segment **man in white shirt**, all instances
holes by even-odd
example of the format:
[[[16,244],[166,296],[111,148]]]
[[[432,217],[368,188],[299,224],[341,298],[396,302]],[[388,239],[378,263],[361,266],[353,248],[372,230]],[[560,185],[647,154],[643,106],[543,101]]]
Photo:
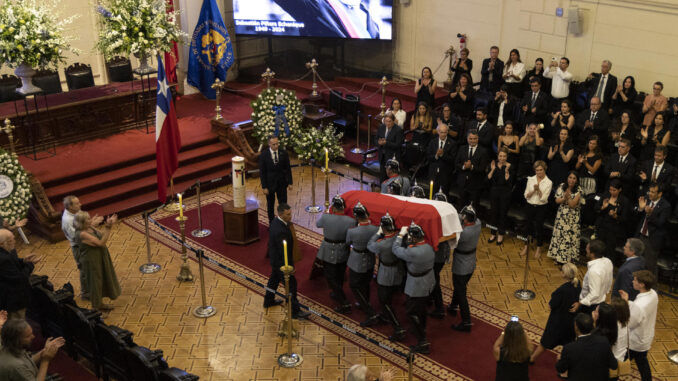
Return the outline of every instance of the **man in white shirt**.
[[[633,286],[639,293],[634,301],[628,301],[628,297],[628,294],[621,289],[619,292],[622,298],[628,302],[631,311],[640,315],[638,319],[631,319],[638,322],[633,325],[629,324],[630,333],[629,336],[629,350],[630,358],[635,361],[642,381],[652,381],[651,369],[647,358],[647,354],[650,349],[654,337],[658,303],[658,296],[656,292],[653,288],[655,284],[656,279],[653,273],[647,270],[642,270],[633,273]]]
[[[569,59],[566,57],[562,57],[559,62],[555,60],[552,61],[549,67],[544,70],[544,77],[551,78],[552,80],[551,94],[553,99],[552,102],[553,110],[559,110],[562,100],[566,99],[569,95],[569,87],[573,77],[571,73],[567,71],[569,64]]]
[[[71,246],[72,253],[79,271],[80,287],[80,296],[84,299],[88,299],[89,295],[87,280],[84,272],[83,271],[83,264],[84,258],[80,257],[79,249],[75,237],[76,231],[73,222],[76,213],[78,213],[81,209],[81,204],[78,198],[73,195],[69,195],[64,198],[63,202],[64,210],[62,215],[61,226],[63,232],[66,238],[69,242]],[[91,222],[93,226],[98,226],[103,220],[103,218],[99,216],[94,216]]]
[[[578,311],[590,314],[601,303],[605,301],[607,293],[609,293],[613,284],[613,265],[610,259],[604,257],[605,251],[605,243],[600,240],[591,240],[586,248],[586,256],[588,260],[587,266],[588,268],[584,278],[580,295],[579,302],[574,302],[569,311],[573,313]]]

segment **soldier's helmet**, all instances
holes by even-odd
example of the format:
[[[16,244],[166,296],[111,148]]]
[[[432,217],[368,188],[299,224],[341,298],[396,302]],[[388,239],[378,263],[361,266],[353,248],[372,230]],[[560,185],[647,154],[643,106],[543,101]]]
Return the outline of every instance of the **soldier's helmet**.
[[[387,187],[388,191],[389,194],[396,195],[401,195],[402,191],[402,184],[399,178],[390,182]]]
[[[395,155],[392,159],[387,160],[386,164],[386,169],[388,169],[394,173],[400,173],[400,167],[399,162],[395,159]]]
[[[365,206],[358,201],[358,203],[354,206],[353,211],[354,216],[359,219],[364,219],[369,218],[369,213]]]
[[[448,202],[447,197],[441,188],[437,193],[434,194],[433,198],[434,200]]]
[[[388,232],[392,232],[397,230],[395,221],[393,217],[387,212],[384,216],[381,217],[380,224],[383,231]]]
[[[345,200],[341,197],[341,196],[337,195],[333,197],[332,202],[332,207],[336,209],[344,210],[346,206]]]
[[[460,213],[462,220],[465,219],[469,222],[475,222],[476,218],[476,212],[473,207],[471,203],[463,208],[462,209]]]
[[[408,230],[408,233],[411,238],[417,241],[419,241],[425,238],[425,234],[422,228],[413,221],[410,226]]]
[[[410,191],[410,195],[411,197],[422,198],[426,198],[426,193],[423,188],[415,182],[415,184],[411,187]]]

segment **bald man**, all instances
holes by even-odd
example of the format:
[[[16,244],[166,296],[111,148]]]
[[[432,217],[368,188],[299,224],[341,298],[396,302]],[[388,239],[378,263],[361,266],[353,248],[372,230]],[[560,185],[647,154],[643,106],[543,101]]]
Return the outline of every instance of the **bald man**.
[[[454,163],[457,152],[457,146],[455,142],[448,137],[449,127],[445,124],[441,122],[437,126],[438,139],[431,139],[427,148],[427,155],[429,163],[429,182],[433,181],[435,194],[441,189],[447,197],[454,167]]]
[[[31,288],[29,278],[34,268],[34,264],[39,261],[39,257],[34,254],[29,255],[22,259],[18,257],[15,248],[15,238],[12,232],[6,229],[0,229],[0,310],[7,310],[9,318],[25,318],[26,309],[29,304]]]

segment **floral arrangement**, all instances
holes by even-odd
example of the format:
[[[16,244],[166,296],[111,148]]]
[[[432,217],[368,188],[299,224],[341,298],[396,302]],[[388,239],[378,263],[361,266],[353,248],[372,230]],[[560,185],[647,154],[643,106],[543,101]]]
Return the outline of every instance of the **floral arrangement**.
[[[168,13],[169,5],[165,0],[105,0],[97,8],[101,26],[96,47],[107,59],[117,55],[129,56],[131,54],[138,56],[149,55],[154,56],[161,52],[171,52],[174,42],[180,42],[188,36],[177,25],[178,12],[172,10]]]
[[[59,17],[56,11],[57,5],[56,1],[34,0],[0,0],[0,61],[6,63],[11,69],[24,64],[31,67],[43,69],[48,68],[56,69],[59,63],[65,63],[64,53],[68,51],[78,54],[78,50],[71,47],[72,39],[64,34],[65,27],[73,22],[77,16],[65,18]]]
[[[0,149],[0,214],[8,223],[13,224],[17,221],[25,217],[29,209],[32,196],[28,174],[18,160],[16,156]]]
[[[293,91],[277,88],[266,88],[250,103],[253,110],[251,117],[253,124],[253,135],[262,145],[266,145],[269,136],[273,135],[277,135],[282,146],[291,148],[292,138],[295,134],[299,133],[301,129],[303,117],[301,109],[301,103]]]
[[[312,126],[293,136],[293,147],[299,159],[307,162],[313,159],[318,163],[324,163],[325,155],[325,149],[327,149],[330,161],[344,156],[344,151],[340,143],[343,134],[337,134],[333,124],[316,128]]]

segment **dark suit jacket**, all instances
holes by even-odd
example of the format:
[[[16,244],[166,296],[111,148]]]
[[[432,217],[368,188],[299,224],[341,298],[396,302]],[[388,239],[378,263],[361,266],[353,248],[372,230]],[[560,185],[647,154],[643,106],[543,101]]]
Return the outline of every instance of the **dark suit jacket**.
[[[284,149],[278,148],[278,165],[274,164],[272,155],[270,149],[267,148],[260,153],[259,162],[261,187],[267,189],[275,191],[280,188],[284,188],[292,184],[292,176],[289,157],[288,153]]]
[[[429,164],[429,179],[433,181],[433,176],[438,174],[444,178],[449,178],[454,170],[454,165],[457,152],[457,144],[448,134],[442,156],[436,158],[436,154],[439,147],[439,140],[437,137],[430,140],[426,152]]]
[[[673,183],[676,172],[676,168],[669,164],[669,163],[665,161],[660,172],[657,176],[656,182],[660,185],[664,193],[668,193]],[[643,181],[639,176],[638,180],[642,186],[641,195],[645,195],[651,182],[652,173],[654,168],[654,160],[646,160],[638,167],[638,175],[642,170],[646,175],[646,180]]]
[[[394,155],[399,162],[401,161],[401,151],[404,138],[402,128],[394,124],[394,125],[386,138],[386,145],[378,145],[379,160],[382,166],[386,163],[387,160],[392,159]],[[381,124],[378,129],[376,139],[377,141],[385,136],[386,128],[385,124]]]
[[[630,198],[635,193],[632,188],[636,182],[637,177],[636,170],[636,159],[629,153],[623,163],[619,163],[620,156],[617,152],[608,157],[607,161],[604,164],[603,169],[606,179],[606,184],[609,184],[610,179],[610,173],[615,172],[619,172],[620,174],[618,178],[622,183],[623,189]]]
[[[635,299],[639,292],[633,288],[632,282],[633,280],[633,273],[640,270],[646,269],[645,260],[642,256],[637,256],[626,260],[619,269],[613,287],[612,296],[619,296],[618,290],[623,290],[629,294],[629,300],[635,300]]]
[[[618,365],[617,361],[612,352],[608,339],[600,335],[592,334],[591,335],[578,337],[575,341],[564,346],[562,351],[560,360],[557,361],[556,366],[557,372],[562,373],[568,370],[568,380],[573,381],[605,381],[609,380],[609,369],[616,369]]]
[[[483,60],[481,71],[481,75],[480,90],[483,91],[490,92],[493,96],[500,88],[503,82],[503,78],[502,78],[504,66],[504,62],[498,58],[495,62],[494,68],[492,71],[489,70],[490,58],[487,58]],[[490,71],[493,75],[493,79],[490,83],[489,77]]]
[[[575,125],[573,129],[576,136],[575,141],[579,148],[585,146],[590,136],[596,134],[599,138],[600,143],[599,145],[601,148],[606,146],[608,131],[610,123],[608,112],[601,108],[596,114],[594,119],[592,128],[583,128],[591,116],[591,110],[587,109],[576,115],[575,121]]]
[[[604,91],[603,102],[601,110],[605,110],[607,113],[612,103],[612,97],[615,92],[618,85],[617,77],[613,75],[608,73],[608,76]],[[585,82],[585,85],[588,89],[588,98],[589,102],[592,97],[595,96],[598,86],[600,82],[601,73],[593,73],[593,77]]]
[[[14,312],[26,308],[29,304],[31,292],[31,287],[29,279],[34,267],[32,263],[25,262],[17,256],[16,250],[8,251],[0,248],[0,310],[5,310],[9,312]]]
[[[489,157],[486,151],[482,146],[478,145],[474,153],[473,157],[470,158],[472,165],[472,169],[463,169],[463,164],[469,159],[469,145],[463,145],[458,151],[455,161],[455,165],[458,175],[458,185],[465,190],[481,190],[485,183],[487,168],[489,164]]]
[[[668,201],[663,198],[660,198],[652,213],[648,217],[648,230],[649,240],[654,250],[660,252],[666,242],[667,238],[666,222],[671,213],[671,207]],[[645,212],[639,210],[640,219],[636,229],[636,234],[640,235],[646,215]]]
[[[525,93],[521,103],[521,108],[526,105],[528,109],[524,114],[525,123],[546,123],[546,120],[549,109],[550,99],[549,95],[542,89],[541,89],[537,96],[536,102],[535,103],[536,113],[532,113],[531,107],[532,101],[532,91],[528,91]]]
[[[275,0],[277,4],[298,22],[303,22],[306,27],[306,33],[311,36],[349,38],[350,34],[331,5],[324,0]],[[361,3],[360,9],[364,14],[366,22],[364,25],[352,25],[356,28],[363,30],[366,28],[372,38],[379,38],[379,30],[378,26],[371,17],[368,17],[366,5]]]
[[[276,216],[271,222],[269,230],[269,234],[268,251],[270,263],[274,271],[280,269],[280,267],[284,265],[284,250],[282,241],[285,240],[287,243],[288,263],[292,266],[294,265],[293,253],[294,249],[294,243],[292,234],[290,228],[286,225]]]
[[[517,122],[516,118],[515,113],[516,102],[514,98],[510,97],[509,98],[504,106],[502,115],[504,123],[510,121]],[[492,100],[490,108],[488,118],[492,123],[496,125],[498,120],[501,101],[496,101]],[[514,126],[514,130],[518,127]]]
[[[478,131],[479,140],[479,145],[483,147],[488,153],[493,151],[492,147],[494,142],[496,144],[495,129],[496,129],[493,124],[486,120],[485,124],[479,132],[478,130],[479,122],[475,120],[468,122],[466,131],[468,132],[472,130]]]

